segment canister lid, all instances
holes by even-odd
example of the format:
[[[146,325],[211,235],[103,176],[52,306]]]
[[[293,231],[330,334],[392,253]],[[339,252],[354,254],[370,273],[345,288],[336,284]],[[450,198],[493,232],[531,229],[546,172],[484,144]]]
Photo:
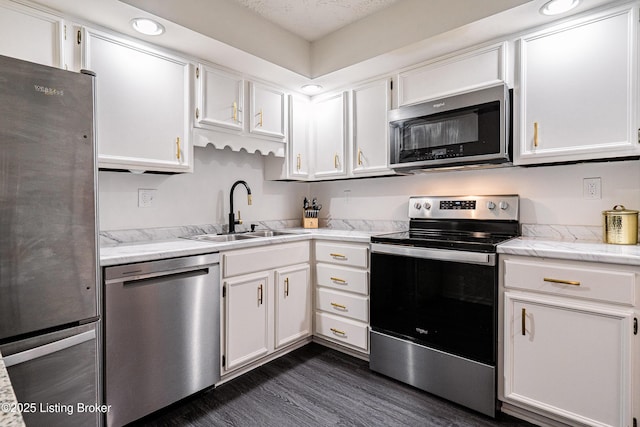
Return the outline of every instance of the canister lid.
[[[606,210],[602,212],[605,215],[638,215],[639,211],[637,210],[631,210],[627,209],[622,205],[615,205],[612,210]]]

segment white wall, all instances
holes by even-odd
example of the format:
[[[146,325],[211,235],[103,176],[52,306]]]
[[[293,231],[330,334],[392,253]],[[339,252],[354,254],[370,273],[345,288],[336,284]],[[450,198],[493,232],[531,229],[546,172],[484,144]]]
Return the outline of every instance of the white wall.
[[[625,162],[591,163],[522,168],[518,167],[494,169],[435,172],[409,176],[317,183],[311,184],[311,191],[323,205],[324,217],[328,214],[335,219],[401,220],[407,220],[408,197],[414,195],[519,194],[521,198],[521,223],[530,224],[574,225],[600,226],[602,218],[601,211],[610,209],[616,204],[623,204],[629,209],[640,209],[640,161],[623,161]],[[601,177],[602,187],[602,200],[587,200],[583,198],[583,181],[584,177]]]
[[[194,174],[167,175],[149,174],[136,175],[126,172],[99,172],[100,229],[104,231],[137,228],[166,227],[185,225],[213,224],[228,223],[229,193],[232,184],[239,179],[245,180],[252,190],[253,204],[248,207],[245,188],[238,186],[234,194],[234,210],[240,210],[245,224],[262,220],[293,219],[299,217],[303,199],[307,193],[308,184],[300,183],[263,181],[263,156],[227,150],[217,150],[209,146],[205,148],[195,147],[195,157]],[[138,192],[140,188],[158,190],[152,207],[138,208]]]

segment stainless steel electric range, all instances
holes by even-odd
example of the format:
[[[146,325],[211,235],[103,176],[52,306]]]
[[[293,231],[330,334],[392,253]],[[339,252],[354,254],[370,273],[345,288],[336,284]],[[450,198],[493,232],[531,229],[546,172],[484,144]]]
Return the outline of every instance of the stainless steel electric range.
[[[519,212],[519,198],[516,194],[490,196],[414,197],[409,198],[410,231],[380,235],[371,237],[370,344],[370,369],[494,417],[497,405],[496,389],[498,268],[496,250],[497,245],[520,235]]]

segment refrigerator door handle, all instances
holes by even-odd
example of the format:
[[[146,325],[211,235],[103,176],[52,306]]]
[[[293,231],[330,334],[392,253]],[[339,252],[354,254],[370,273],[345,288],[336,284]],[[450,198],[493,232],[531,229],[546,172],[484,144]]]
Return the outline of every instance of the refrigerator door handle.
[[[26,362],[60,351],[96,338],[96,333],[94,328],[92,330],[57,341],[18,353],[3,357],[4,364],[7,368],[16,365]]]

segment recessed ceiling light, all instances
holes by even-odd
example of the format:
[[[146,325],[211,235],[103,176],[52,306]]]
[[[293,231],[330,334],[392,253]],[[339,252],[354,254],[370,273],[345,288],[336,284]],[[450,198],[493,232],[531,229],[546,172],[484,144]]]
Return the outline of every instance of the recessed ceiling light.
[[[164,26],[157,22],[151,19],[147,18],[135,18],[130,21],[133,28],[137,31],[143,34],[148,35],[158,35],[163,34],[165,30]]]
[[[314,94],[319,92],[322,90],[322,86],[318,84],[306,84],[301,87],[302,91],[308,94]]]
[[[539,12],[545,15],[555,15],[559,14],[564,13],[574,8],[579,4],[580,0],[551,0],[543,5]]]

